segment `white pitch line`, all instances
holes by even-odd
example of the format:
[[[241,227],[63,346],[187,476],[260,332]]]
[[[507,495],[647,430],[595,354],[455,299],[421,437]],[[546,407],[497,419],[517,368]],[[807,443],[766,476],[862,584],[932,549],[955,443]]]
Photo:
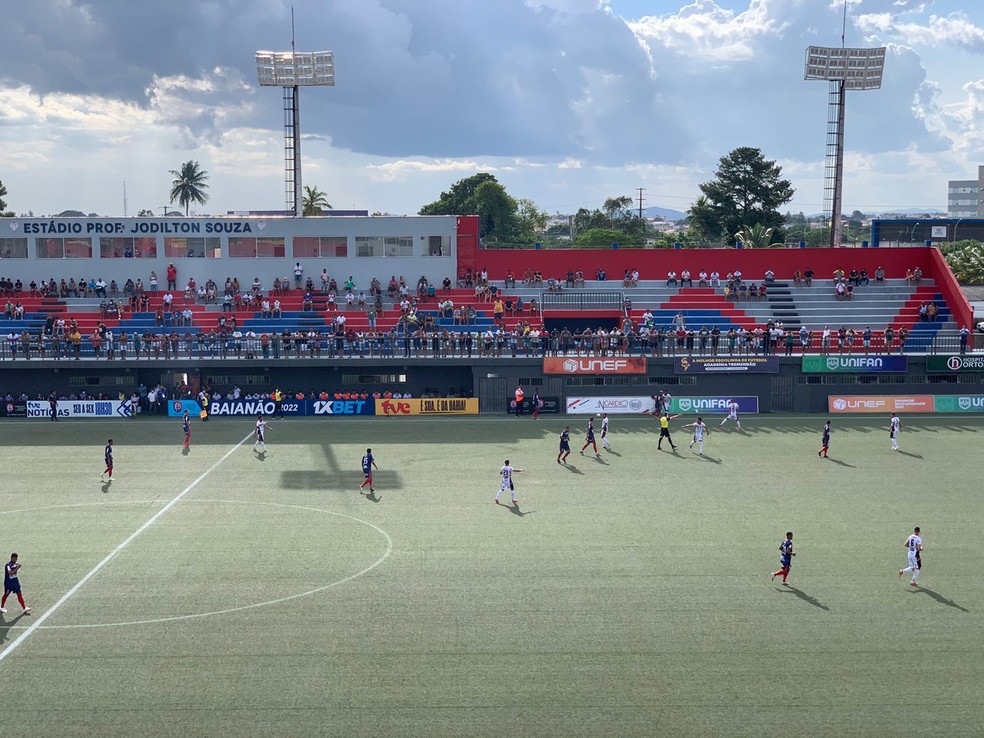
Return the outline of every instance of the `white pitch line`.
[[[13,652],[84,585],[126,548],[129,544],[157,521],[164,514],[218,467],[248,440],[253,437],[252,431],[197,478],[140,527],[129,536],[86,574],[53,605],[48,609],[29,626],[0,653],[0,663]]]

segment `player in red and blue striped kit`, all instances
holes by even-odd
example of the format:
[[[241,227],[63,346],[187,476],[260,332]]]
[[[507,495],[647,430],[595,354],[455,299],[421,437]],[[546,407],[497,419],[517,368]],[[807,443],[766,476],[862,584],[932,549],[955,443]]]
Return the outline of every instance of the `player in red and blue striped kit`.
[[[772,574],[772,579],[780,575],[782,576],[782,585],[788,585],[787,579],[791,568],[791,558],[796,555],[793,550],[793,532],[787,532],[786,537],[780,544],[780,569]]]

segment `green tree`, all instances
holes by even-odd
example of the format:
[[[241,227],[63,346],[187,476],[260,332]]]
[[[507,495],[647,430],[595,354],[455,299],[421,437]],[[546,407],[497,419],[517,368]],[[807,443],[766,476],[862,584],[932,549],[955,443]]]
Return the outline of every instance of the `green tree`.
[[[941,246],[941,251],[956,279],[962,284],[977,285],[984,284],[984,244],[975,240],[967,239],[950,243],[946,243]]]
[[[521,198],[517,200],[516,224],[519,240],[525,242],[534,242],[545,234],[549,217],[547,212],[539,209],[531,199]]]
[[[709,199],[704,195],[700,195],[687,211],[688,219],[688,232],[693,241],[700,243],[707,243],[719,239],[721,235],[721,227],[715,209]]]
[[[326,193],[320,190],[315,186],[310,186],[304,185],[304,194],[302,200],[304,216],[322,216],[325,209],[332,210],[333,208],[328,202]]]
[[[608,247],[613,243],[618,243],[625,246],[643,245],[644,241],[639,235],[627,234],[623,231],[609,228],[592,228],[579,235],[575,238],[574,245],[580,247]]]
[[[174,177],[170,194],[170,203],[177,202],[184,207],[186,217],[189,213],[189,206],[193,202],[203,205],[210,199],[206,191],[209,187],[206,181],[208,177],[207,171],[201,169],[197,161],[189,160],[181,165],[180,169],[169,171]]]
[[[478,215],[480,220],[480,237],[490,241],[507,242],[521,237],[517,213],[519,206],[516,200],[510,196],[492,174],[483,172],[461,180],[453,185],[448,192],[442,192],[439,199],[422,207],[418,213],[422,215]]]
[[[721,159],[714,180],[698,185],[711,206],[717,233],[737,234],[743,228],[759,224],[765,228],[771,228],[777,241],[784,241],[783,216],[777,209],[792,199],[794,191],[790,181],[781,178],[781,167],[774,161],[765,159],[760,149],[751,147],[739,147]]]
[[[630,210],[633,200],[627,196],[618,196],[606,199],[602,206],[602,210],[608,218],[609,226],[619,230],[623,230],[618,224],[633,217]]]
[[[761,223],[757,223],[750,226],[745,226],[733,235],[734,240],[742,243],[745,248],[767,248],[775,246],[784,246],[784,242],[775,242],[773,238],[773,229],[764,227]]]
[[[3,199],[8,193],[6,188],[0,180],[0,217],[13,217],[14,213],[12,212],[7,212],[6,207],[7,207],[6,203]]]

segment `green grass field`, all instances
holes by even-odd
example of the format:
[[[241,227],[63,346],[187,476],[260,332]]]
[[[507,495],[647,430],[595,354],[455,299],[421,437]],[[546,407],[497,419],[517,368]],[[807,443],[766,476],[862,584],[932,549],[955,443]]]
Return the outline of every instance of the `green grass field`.
[[[0,494],[0,555],[20,553],[24,592],[34,613],[23,617],[13,597],[0,624],[0,735],[48,736],[217,735],[458,736],[742,735],[831,736],[984,735],[984,554],[979,451],[984,419],[903,417],[902,453],[890,452],[886,418],[834,418],[830,461],[816,458],[822,417],[746,417],[747,432],[711,430],[704,459],[688,451],[686,431],[674,432],[680,453],[657,452],[653,421],[612,417],[612,450],[595,459],[579,456],[584,418],[290,420],[273,423],[264,459],[251,453],[251,419],[195,422],[192,451],[182,454],[180,421],[61,422],[29,421],[0,423],[3,484]],[[912,525],[921,525],[926,547],[919,590],[896,577]],[[794,530],[797,555],[788,588],[769,582],[785,530]],[[516,477],[519,508],[493,505],[504,458],[526,471]],[[374,498],[361,497],[359,459],[371,445],[379,465]],[[575,424],[570,467],[556,464],[557,434],[568,421]],[[116,481],[102,484],[102,445],[111,434],[116,441]]]

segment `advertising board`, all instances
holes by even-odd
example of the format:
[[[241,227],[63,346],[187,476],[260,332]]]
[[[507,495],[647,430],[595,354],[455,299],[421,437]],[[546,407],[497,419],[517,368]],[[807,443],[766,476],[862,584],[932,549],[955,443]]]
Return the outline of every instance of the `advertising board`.
[[[71,400],[57,400],[57,418],[78,418],[125,419],[133,416],[130,400],[89,400],[85,401]],[[50,405],[48,401],[27,401],[26,413],[28,418],[50,419]]]
[[[739,407],[738,412],[742,414],[757,414],[759,410],[759,398],[755,396],[686,396],[684,397],[673,397],[670,406],[670,412],[674,414],[724,414],[728,412],[728,405],[731,400],[737,402]]]
[[[984,395],[934,395],[934,406],[935,412],[941,413],[964,412],[969,412],[984,413]]]
[[[934,412],[934,397],[930,395],[873,395],[841,395],[837,396],[828,396],[828,412],[843,414],[850,413],[921,413]]]
[[[654,407],[654,401],[649,396],[611,396],[603,397],[598,396],[594,397],[568,397],[566,403],[566,414],[594,414],[605,412],[612,414],[650,414]]]
[[[541,396],[540,399],[542,405],[538,411],[542,414],[555,414],[561,411],[559,397],[545,397]],[[525,397],[522,403],[522,414],[531,414],[533,410],[533,399],[531,395]],[[506,413],[516,414],[516,402],[513,398],[506,401]]]
[[[331,416],[354,415],[374,415],[375,407],[373,400],[306,400],[287,399],[282,402],[281,411],[284,416]],[[209,417],[235,416],[237,417],[262,415],[273,416],[276,410],[276,402],[268,400],[221,400],[209,404]],[[197,400],[176,400],[169,403],[169,416],[174,417],[181,417],[186,409],[194,418],[200,415],[201,407]]]
[[[544,357],[543,362],[543,373],[548,374],[575,375],[615,375],[646,374],[646,357]]]
[[[687,356],[674,358],[674,373],[678,374],[711,373],[761,373],[778,374],[780,369],[779,356],[725,357],[700,357]]]
[[[941,373],[966,372],[984,372],[984,355],[950,355],[946,356],[926,356],[926,372]]]
[[[864,355],[860,356],[848,355],[807,355],[802,357],[802,373],[903,373],[907,371],[907,357],[903,355]]]
[[[13,400],[11,401],[0,401],[0,416],[7,417],[27,417],[27,402],[22,400]]]
[[[396,416],[457,415],[477,415],[479,411],[479,402],[477,398],[407,398],[397,399],[375,400],[375,415]]]

